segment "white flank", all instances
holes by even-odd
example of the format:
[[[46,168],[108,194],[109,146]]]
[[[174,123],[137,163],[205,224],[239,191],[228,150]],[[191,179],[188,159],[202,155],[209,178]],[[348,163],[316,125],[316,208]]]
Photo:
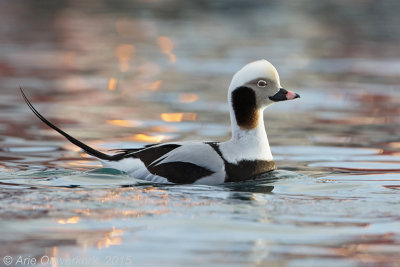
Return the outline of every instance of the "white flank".
[[[199,142],[181,142],[175,144],[182,145],[161,157],[164,159],[156,164],[159,165],[164,163],[175,162],[185,162],[194,164],[201,167],[205,168],[214,172],[218,172],[223,165],[223,161],[219,155],[215,151],[212,147],[206,144]]]
[[[134,158],[127,158],[117,161],[111,161],[101,160],[102,163],[104,167],[108,168],[112,168],[116,169],[121,170],[127,173],[131,176],[137,179],[147,180],[148,181],[160,183],[170,183],[166,178],[152,174],[148,171],[144,164],[140,159]]]

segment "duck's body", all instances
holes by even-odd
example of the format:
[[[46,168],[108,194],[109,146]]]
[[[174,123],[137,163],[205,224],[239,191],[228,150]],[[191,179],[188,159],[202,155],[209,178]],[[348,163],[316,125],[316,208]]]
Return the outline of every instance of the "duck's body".
[[[126,172],[135,178],[162,183],[171,183],[218,184],[222,183],[248,180],[257,175],[276,169],[270,149],[264,125],[262,112],[266,107],[274,102],[293,99],[300,96],[281,88],[278,73],[271,63],[265,60],[260,60],[248,64],[234,75],[228,93],[232,130],[232,136],[231,140],[219,143],[215,142],[178,142],[149,145],[140,149],[121,149],[116,155],[107,155],[88,146],[59,129],[38,113],[23,93],[25,100],[34,113],[46,124],[60,133],[73,143],[100,160],[104,167],[115,168]]]
[[[225,182],[243,181],[261,173],[267,172],[276,169],[275,163],[272,159],[268,160],[260,159],[240,159],[233,161],[228,161],[228,157],[224,156],[222,150],[225,143],[207,142],[175,142],[169,143],[152,145],[142,149],[135,150],[128,149],[116,155],[116,158],[109,160],[102,160],[103,166],[122,170],[134,177],[154,182],[163,183],[170,183],[219,184]]]

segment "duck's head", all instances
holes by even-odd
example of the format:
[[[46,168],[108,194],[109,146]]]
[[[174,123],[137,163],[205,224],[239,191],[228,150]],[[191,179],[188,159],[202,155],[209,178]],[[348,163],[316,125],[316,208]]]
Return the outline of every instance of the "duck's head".
[[[233,76],[229,89],[228,96],[229,101],[233,109],[237,123],[243,128],[252,128],[251,126],[255,124],[260,110],[275,102],[295,99],[300,97],[299,95],[293,92],[286,90],[281,87],[279,76],[277,71],[273,65],[266,60],[257,60],[246,65]]]
[[[263,60],[254,61],[246,65],[233,76],[229,89],[229,95],[233,101],[234,95],[254,95],[258,109],[259,108],[265,107],[275,102],[294,99],[301,97],[297,94],[286,90],[281,87],[279,75],[275,67],[269,62],[263,59]]]

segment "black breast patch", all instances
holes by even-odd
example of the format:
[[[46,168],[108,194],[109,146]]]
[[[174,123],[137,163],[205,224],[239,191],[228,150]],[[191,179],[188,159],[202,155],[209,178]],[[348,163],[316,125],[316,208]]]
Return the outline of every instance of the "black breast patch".
[[[250,161],[244,160],[234,164],[225,161],[225,168],[227,175],[225,182],[238,182],[248,180],[253,178],[254,176],[271,171],[276,169],[275,161],[258,160],[254,160]]]
[[[208,143],[221,157],[224,161],[226,174],[225,182],[239,182],[249,180],[258,175],[264,173],[277,169],[274,160],[269,161],[263,160],[243,160],[235,164],[229,162],[224,159],[220,150],[218,143]]]

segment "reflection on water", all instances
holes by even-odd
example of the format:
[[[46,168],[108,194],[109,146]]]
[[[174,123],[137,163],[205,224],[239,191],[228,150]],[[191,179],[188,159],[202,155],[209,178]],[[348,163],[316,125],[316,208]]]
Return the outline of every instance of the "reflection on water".
[[[0,111],[0,220],[1,227],[0,258],[8,255],[40,258],[47,255],[52,261],[47,266],[69,266],[55,261],[82,258],[95,261],[81,266],[130,266],[130,260],[139,266],[215,265],[244,266],[253,265],[304,266],[399,265],[400,235],[399,191],[400,185],[400,116],[399,1],[393,1],[198,1],[118,1],[72,1],[61,3],[50,1],[6,1],[0,5]],[[23,103],[17,88],[23,87],[38,110],[72,135],[102,150],[139,147],[149,143],[179,140],[226,140],[230,135],[226,91],[232,74],[245,63],[260,58],[269,59],[278,68],[283,86],[300,93],[302,97],[299,101],[275,104],[265,111],[266,126],[278,170],[252,181],[218,186],[160,185],[142,182],[116,170],[99,168],[99,163],[42,125]]]

